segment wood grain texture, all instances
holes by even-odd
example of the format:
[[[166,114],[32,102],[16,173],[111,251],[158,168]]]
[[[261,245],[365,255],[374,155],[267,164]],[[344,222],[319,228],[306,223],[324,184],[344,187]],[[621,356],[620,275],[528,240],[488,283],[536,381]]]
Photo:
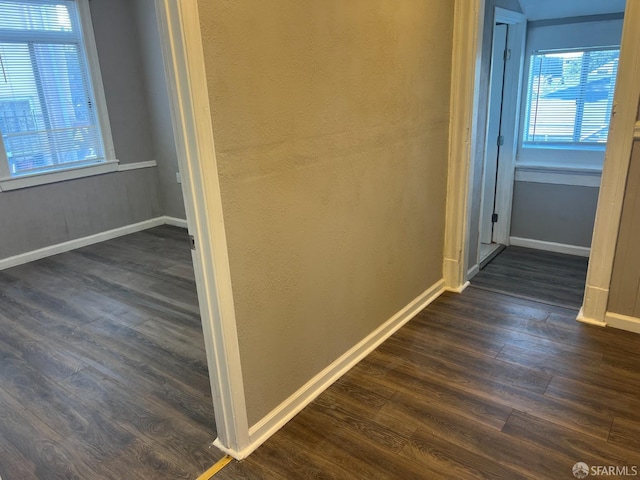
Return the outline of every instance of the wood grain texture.
[[[4,480],[57,479],[194,479],[223,455],[209,444],[216,436],[211,395],[187,234],[183,229],[163,226],[0,272],[0,477]]]
[[[229,464],[214,477],[223,480],[358,479],[572,479],[571,466],[579,461],[610,465],[640,465],[638,438],[640,434],[640,335],[579,324],[572,309],[471,286],[460,295],[445,293],[316,399],[246,460]],[[194,296],[183,292],[194,283],[184,231],[162,227],[0,273],[0,475],[4,480],[57,479],[194,479],[223,455],[209,447],[215,431],[202,339]],[[161,255],[150,254],[145,248],[149,244]]]
[[[576,310],[472,287],[459,294],[444,294],[346,374],[246,460],[233,463],[218,474],[215,479],[451,479],[545,479],[572,478],[571,467],[579,461],[608,465],[640,465],[637,441],[640,406],[640,336],[628,332],[599,328],[575,322]]]
[[[587,258],[513,246],[509,246],[498,255],[473,278],[472,283],[476,287],[521,297],[564,307],[578,309],[582,304],[584,292],[588,262]]]

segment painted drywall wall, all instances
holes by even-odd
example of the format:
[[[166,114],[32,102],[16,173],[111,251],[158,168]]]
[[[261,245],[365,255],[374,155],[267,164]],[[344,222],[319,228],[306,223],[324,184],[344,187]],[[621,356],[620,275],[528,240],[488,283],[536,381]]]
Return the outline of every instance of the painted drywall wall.
[[[480,213],[482,189],[482,175],[485,147],[485,135],[487,122],[492,43],[492,25],[494,21],[495,6],[516,12],[522,13],[518,0],[486,0],[484,16],[484,29],[482,38],[479,91],[478,96],[478,121],[477,125],[478,139],[475,152],[473,152],[472,163],[470,196],[472,200],[469,218],[470,225],[469,238],[469,249],[467,257],[467,270],[477,263],[480,223]]]
[[[158,164],[157,170],[160,187],[159,192],[164,214],[176,218],[185,219],[186,215],[182,193],[182,185],[177,183],[176,174],[179,170],[171,119],[170,106],[164,68],[154,0],[135,0],[133,4],[137,29],[138,44],[141,52],[142,72],[145,86],[144,91],[149,111],[147,122],[151,133],[153,153],[153,157]]]
[[[0,192],[0,217],[4,221],[0,233],[0,259],[36,249],[138,222],[164,214],[160,201],[155,167],[147,169],[108,174],[7,192]],[[128,163],[153,160],[153,149],[149,126],[149,116],[144,93],[144,86],[131,5],[127,0],[91,0],[90,6],[116,154],[121,163]]]
[[[91,0],[90,7],[105,94],[116,155],[121,163],[129,163],[152,160],[154,152],[150,127],[149,112],[142,68],[142,60],[134,18],[134,9],[131,0]]]
[[[640,140],[636,140],[633,147],[626,186],[619,232],[609,293],[609,302],[607,310],[615,313],[633,317],[640,318],[640,248],[638,248],[638,239],[640,235]]]
[[[442,278],[453,13],[453,3],[448,0],[290,0],[200,1],[199,8],[231,271],[249,423],[256,423],[323,369]]]
[[[146,220],[162,215],[158,194],[157,178],[153,169],[141,169],[95,176],[53,184],[0,193],[0,216],[3,222],[0,238],[0,258],[4,258]]]
[[[590,247],[596,211],[599,189],[592,187],[516,181],[514,186],[511,227],[511,236],[584,247]]]

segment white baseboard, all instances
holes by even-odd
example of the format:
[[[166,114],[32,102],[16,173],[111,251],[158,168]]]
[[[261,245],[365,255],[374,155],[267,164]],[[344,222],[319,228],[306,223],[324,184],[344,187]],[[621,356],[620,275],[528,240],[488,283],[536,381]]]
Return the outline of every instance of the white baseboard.
[[[165,224],[174,226],[182,228],[188,228],[187,220],[169,216],[163,216],[165,217],[161,217],[164,221],[163,223]]]
[[[167,224],[186,228],[187,224],[186,220],[166,216],[162,216],[88,236],[45,247],[2,259],[0,259],[0,270],[2,270],[20,265],[90,245],[102,242],[162,225]]]
[[[119,164],[117,170],[119,172],[134,170],[139,169],[156,167],[157,163],[154,159],[149,161],[144,161],[132,163],[123,164]]]
[[[593,325],[601,327],[606,327],[608,323],[592,318],[586,317],[584,314],[584,308],[580,308],[579,312],[576,319],[579,322],[591,325]]]
[[[456,293],[461,293],[470,285],[470,281],[467,280],[464,284],[458,287],[454,288],[450,287],[446,287],[445,290],[446,291]]]
[[[444,292],[444,280],[440,280],[349,350],[313,378],[261,420],[249,429],[250,445],[241,451],[228,450],[216,439],[213,444],[221,450],[239,460],[245,458],[262,444],[332,384],[428,305]]]
[[[640,334],[640,318],[619,314],[611,312],[607,312],[605,317],[607,326],[616,328]]]
[[[587,257],[590,255],[590,248],[587,247],[577,246],[546,241],[516,237],[510,237],[509,239],[510,245],[547,251],[572,255]]]

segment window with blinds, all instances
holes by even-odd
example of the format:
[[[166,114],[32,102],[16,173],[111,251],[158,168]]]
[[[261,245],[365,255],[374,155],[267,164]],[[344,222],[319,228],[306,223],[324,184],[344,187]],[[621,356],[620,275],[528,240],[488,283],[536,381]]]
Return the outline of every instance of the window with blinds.
[[[607,140],[619,55],[619,48],[595,48],[584,50],[537,52],[531,55],[523,141],[523,147],[550,146],[582,146],[603,147]]]
[[[0,0],[0,126],[9,176],[14,177],[105,162],[105,153],[88,64],[78,6],[75,0]]]

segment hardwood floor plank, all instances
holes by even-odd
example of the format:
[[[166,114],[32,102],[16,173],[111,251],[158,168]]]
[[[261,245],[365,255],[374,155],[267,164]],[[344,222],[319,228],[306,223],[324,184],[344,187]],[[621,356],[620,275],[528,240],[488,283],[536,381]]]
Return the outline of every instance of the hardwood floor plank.
[[[630,449],[636,452],[640,452],[640,421],[622,417],[615,417],[612,426],[608,441],[626,449]]]
[[[625,448],[621,448],[606,441],[589,436],[582,435],[577,432],[562,428],[555,424],[525,413],[514,411],[513,415],[508,420],[503,429],[504,433],[519,440],[543,447],[564,457],[566,462],[566,472],[570,472],[572,464],[581,461],[591,465],[640,465],[640,452]]]
[[[429,478],[445,478],[468,479],[485,479],[489,480],[496,479],[515,480],[528,478],[488,458],[465,449],[452,442],[436,436],[425,435],[419,430],[411,439],[400,455],[432,472]]]
[[[509,246],[497,256],[478,274],[473,279],[473,284],[478,287],[487,289],[491,291],[503,292],[528,298],[532,298],[544,303],[579,308],[582,303],[588,262],[587,258],[542,251],[519,247]]]
[[[193,479],[223,455],[210,445],[216,434],[208,374],[186,231],[161,227],[146,233],[83,248],[81,252],[69,252],[0,272],[0,474],[2,480],[59,479]]]
[[[583,325],[575,321],[576,308],[470,287],[461,294],[444,294],[323,393],[246,460],[232,463],[215,476],[221,479],[378,479],[521,478],[542,479],[571,478],[571,466],[579,460],[604,463],[639,462],[640,388],[640,335]],[[209,445],[216,435],[210,388],[186,232],[172,227],[161,227],[0,272],[0,474],[2,480],[61,479],[194,479],[223,455]],[[521,270],[531,292],[549,290],[549,286],[537,285],[532,274],[571,265],[571,259],[558,258],[530,269],[526,264],[538,258],[529,254],[520,257],[512,270]],[[559,272],[557,279],[575,285],[573,274]]]

